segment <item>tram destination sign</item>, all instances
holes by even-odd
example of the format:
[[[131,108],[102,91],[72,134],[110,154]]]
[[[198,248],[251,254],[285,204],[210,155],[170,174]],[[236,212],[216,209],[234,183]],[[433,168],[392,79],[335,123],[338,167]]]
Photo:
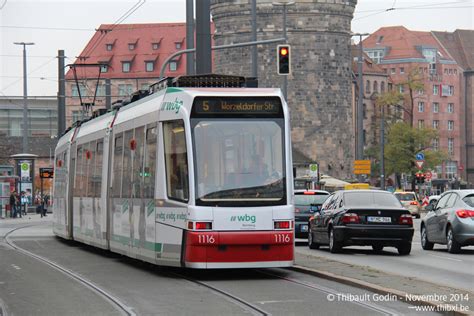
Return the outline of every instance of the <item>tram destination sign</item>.
[[[277,97],[198,97],[194,100],[193,111],[194,116],[210,116],[208,115],[217,116],[238,115],[249,116],[277,116],[279,117],[283,115],[282,111],[281,100]]]

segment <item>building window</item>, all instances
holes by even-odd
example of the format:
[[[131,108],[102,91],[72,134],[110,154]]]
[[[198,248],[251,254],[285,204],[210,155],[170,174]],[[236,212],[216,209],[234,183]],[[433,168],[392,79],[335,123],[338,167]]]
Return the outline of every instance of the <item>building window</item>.
[[[448,161],[446,164],[446,178],[448,179],[452,179],[456,177],[456,175],[457,163],[453,161]]]
[[[433,104],[433,113],[439,113],[439,103],[435,102]]]
[[[113,45],[114,44],[106,44],[106,50],[108,51],[112,51]]]
[[[424,89],[418,89],[417,92],[418,95],[423,95],[424,93]]]
[[[125,74],[126,73],[130,72],[131,64],[131,62],[122,62],[122,70]]]
[[[449,86],[449,95],[452,96],[454,95],[454,86]]]
[[[154,50],[158,50],[160,46],[160,44],[158,43],[152,43],[152,49]]]
[[[105,95],[105,85],[103,84],[101,84],[97,86],[96,96],[100,97],[104,97]]]
[[[176,71],[177,69],[177,62],[175,61],[171,61],[169,64],[169,70],[172,71]]]
[[[76,84],[73,84],[71,87],[71,96],[74,97],[78,97],[79,95],[78,88]],[[87,92],[87,89],[85,85],[81,84],[79,84],[80,93],[81,97],[82,97],[86,96]]]
[[[450,131],[454,130],[454,121],[450,120],[448,122],[448,130]]]
[[[388,89],[388,91],[392,91],[393,87],[393,84],[392,83],[388,83],[387,85]]]
[[[369,57],[376,63],[379,64],[384,56],[384,50],[367,50],[366,52]]]
[[[365,91],[368,95],[370,92],[370,82],[368,79],[366,82],[365,90],[367,91]]]
[[[146,72],[153,72],[154,70],[154,62],[152,61],[146,61],[145,64]]]
[[[391,74],[396,74],[396,68],[391,68]]]
[[[454,103],[448,103],[447,108],[447,112],[450,113],[454,113]]]
[[[418,120],[418,127],[419,129],[424,128],[424,120]]]
[[[432,146],[434,150],[439,150],[439,140],[438,138],[434,138],[432,142]]]
[[[118,87],[118,92],[119,96],[126,96],[130,95],[133,91],[133,85],[131,84],[119,84]]]
[[[108,65],[107,65],[104,64],[100,66],[100,72],[102,73],[106,73],[108,70]]]
[[[433,95],[439,95],[439,86],[437,85],[433,85]]]
[[[140,88],[140,90],[149,90],[150,84],[148,83],[141,83]]]
[[[82,118],[82,111],[72,111],[72,121],[73,123],[77,121],[80,121]]]
[[[401,84],[399,86],[399,93],[404,93],[404,86],[405,85]]]
[[[420,113],[424,112],[424,102],[418,102],[418,112]]]
[[[454,155],[454,138],[448,138],[448,154],[450,155]]]
[[[177,49],[181,49],[181,45],[182,46],[180,42],[176,42],[178,43],[175,43],[175,48]]]
[[[129,43],[128,46],[129,51],[130,50],[134,50],[136,46],[134,43]]]
[[[363,104],[363,118],[366,119],[367,117],[367,108],[366,104]]]
[[[374,81],[373,86],[373,91],[374,93],[378,93],[378,82],[376,81]]]
[[[381,93],[384,93],[385,91],[385,82],[381,82],[380,89],[381,89]]]
[[[405,72],[404,67],[400,67],[400,74],[404,74]]]
[[[439,129],[439,120],[433,120],[433,126],[432,124],[433,128],[434,129]]]

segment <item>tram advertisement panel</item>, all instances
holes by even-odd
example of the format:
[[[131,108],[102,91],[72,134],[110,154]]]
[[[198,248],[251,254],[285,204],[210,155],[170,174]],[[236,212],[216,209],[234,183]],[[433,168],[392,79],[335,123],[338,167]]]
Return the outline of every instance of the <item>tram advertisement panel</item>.
[[[192,117],[226,116],[269,117],[283,117],[283,114],[280,97],[197,97],[194,101],[192,113]]]

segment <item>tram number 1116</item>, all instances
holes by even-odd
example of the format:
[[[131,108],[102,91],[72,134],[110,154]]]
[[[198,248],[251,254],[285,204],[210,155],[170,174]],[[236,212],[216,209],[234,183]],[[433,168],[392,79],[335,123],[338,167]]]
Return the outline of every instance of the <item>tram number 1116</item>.
[[[276,243],[289,243],[291,239],[290,240],[290,235],[286,234],[274,234],[275,242]]]

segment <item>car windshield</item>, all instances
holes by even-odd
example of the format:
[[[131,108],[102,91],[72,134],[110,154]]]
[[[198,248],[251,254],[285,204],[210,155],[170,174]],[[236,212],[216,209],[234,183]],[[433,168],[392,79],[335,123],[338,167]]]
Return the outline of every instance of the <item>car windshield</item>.
[[[474,194],[470,194],[470,195],[465,196],[462,200],[469,206],[472,207],[474,207]]]
[[[284,164],[285,159],[283,139],[284,133],[283,120],[277,119],[206,119],[202,120],[194,120],[193,136],[195,152],[196,194],[196,205],[256,205],[260,203],[267,203],[279,204],[283,203],[286,196]]]
[[[393,194],[389,193],[379,192],[376,191],[372,192],[346,192],[344,195],[344,202],[345,206],[350,207],[387,207],[400,208],[401,206],[400,202],[397,200]]]
[[[395,194],[397,198],[401,201],[411,201],[416,200],[414,194],[406,193],[402,193],[404,194]]]
[[[328,196],[328,194],[318,193],[314,194],[296,194],[295,197],[295,205],[307,206],[316,205],[320,205],[325,201]]]

